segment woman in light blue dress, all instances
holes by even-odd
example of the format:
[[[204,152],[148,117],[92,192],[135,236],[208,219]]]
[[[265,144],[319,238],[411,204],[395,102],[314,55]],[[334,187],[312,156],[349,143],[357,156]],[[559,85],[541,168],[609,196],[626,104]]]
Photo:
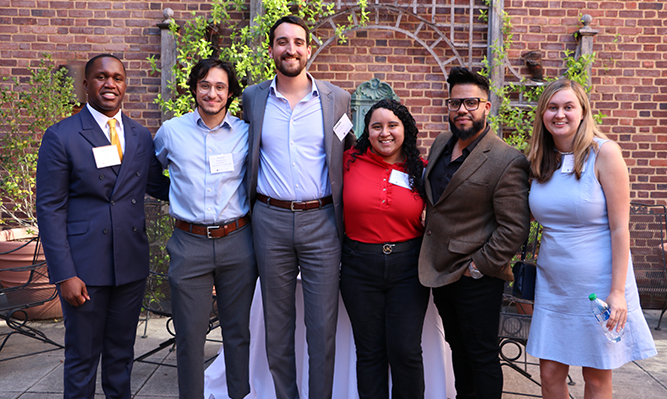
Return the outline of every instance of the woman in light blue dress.
[[[629,180],[627,168],[619,146],[605,137],[595,125],[587,96],[583,88],[575,82],[563,79],[548,84],[538,102],[530,153],[532,182],[529,200],[532,215],[543,227],[536,284],[535,305],[527,348],[527,353],[539,358],[543,398],[568,398],[566,380],[570,365],[582,366],[586,399],[612,398],[612,370],[627,362],[657,355],[656,349],[641,309],[629,249]],[[613,343],[606,338],[591,312],[588,297],[592,292],[609,304],[611,313],[607,328],[625,331],[620,343]]]

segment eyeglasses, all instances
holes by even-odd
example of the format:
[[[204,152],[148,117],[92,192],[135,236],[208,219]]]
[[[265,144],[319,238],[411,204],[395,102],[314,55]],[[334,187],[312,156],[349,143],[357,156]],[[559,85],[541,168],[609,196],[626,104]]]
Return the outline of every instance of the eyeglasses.
[[[478,109],[481,102],[488,102],[487,100],[483,100],[479,98],[464,98],[460,99],[450,99],[444,100],[449,110],[450,111],[455,112],[459,110],[462,103],[467,111],[474,111]]]
[[[210,89],[213,87],[216,93],[219,94],[224,94],[227,89],[227,85],[221,84],[212,85],[209,83],[205,82],[201,82],[197,84],[197,89],[200,94],[205,94],[209,93]]]

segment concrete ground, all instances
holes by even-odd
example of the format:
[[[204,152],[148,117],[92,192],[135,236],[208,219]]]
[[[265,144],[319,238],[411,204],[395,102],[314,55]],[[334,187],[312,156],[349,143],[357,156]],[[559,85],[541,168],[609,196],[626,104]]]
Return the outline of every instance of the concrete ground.
[[[62,376],[64,355],[62,349],[15,359],[9,359],[22,354],[51,349],[51,346],[21,335],[15,335],[10,337],[0,354],[0,399],[51,399],[62,398],[63,386]],[[625,399],[650,399],[667,398],[667,320],[663,320],[663,328],[660,332],[655,330],[660,312],[648,309],[645,313],[659,352],[657,357],[629,363],[614,371],[614,398]],[[147,358],[157,364],[143,363],[134,363],[132,384],[133,398],[140,399],[178,398],[176,370],[173,366],[176,364],[175,353],[167,348]],[[151,318],[148,322],[147,336],[143,338],[145,322],[140,322],[135,350],[137,356],[147,352],[171,337],[165,328],[166,318]],[[503,367],[506,391],[539,396],[540,391],[538,386],[510,367]],[[29,325],[39,329],[56,342],[63,343],[64,329],[62,321],[30,322]],[[583,381],[580,368],[572,368],[570,374],[575,383],[571,388],[572,398],[583,398]],[[215,356],[220,345],[216,342],[209,342],[206,346],[207,358]],[[526,371],[539,381],[539,371],[537,366],[529,365]],[[527,397],[523,395],[504,393],[503,398],[509,399]],[[0,322],[0,334],[11,331],[4,322]],[[96,398],[104,398],[99,382],[99,375]],[[209,334],[213,338],[220,338],[218,329]],[[0,336],[0,344],[5,337]],[[536,360],[529,358],[529,362]]]

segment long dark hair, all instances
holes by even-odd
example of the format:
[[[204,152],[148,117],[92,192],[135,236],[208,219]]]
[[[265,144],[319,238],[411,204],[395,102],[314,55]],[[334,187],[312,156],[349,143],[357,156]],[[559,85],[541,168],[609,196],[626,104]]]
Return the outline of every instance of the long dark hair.
[[[349,170],[349,163],[354,162],[358,156],[365,153],[371,145],[369,138],[369,126],[373,112],[380,108],[386,109],[392,111],[401,121],[404,127],[404,140],[402,145],[402,149],[406,157],[404,164],[408,175],[412,191],[420,195],[422,199],[426,199],[424,187],[424,183],[422,178],[424,167],[417,145],[417,140],[418,130],[415,120],[407,108],[399,102],[391,99],[382,99],[371,107],[366,114],[364,120],[364,130],[357,142],[352,153],[352,158],[346,166]]]

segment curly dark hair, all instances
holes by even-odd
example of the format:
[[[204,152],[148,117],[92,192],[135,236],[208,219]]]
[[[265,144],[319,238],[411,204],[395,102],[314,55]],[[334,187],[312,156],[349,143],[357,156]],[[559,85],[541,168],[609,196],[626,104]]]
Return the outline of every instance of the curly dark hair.
[[[388,99],[383,99],[372,106],[365,115],[364,124],[364,130],[357,142],[352,153],[352,158],[346,166],[349,171],[349,164],[355,161],[358,156],[365,153],[371,145],[369,138],[369,127],[372,115],[374,111],[380,108],[386,109],[393,112],[401,121],[404,127],[404,140],[402,146],[403,151],[406,156],[405,164],[406,170],[409,176],[410,185],[413,192],[417,193],[422,199],[426,199],[423,178],[422,178],[424,167],[417,145],[417,136],[419,132],[415,120],[406,107],[396,100]]]
[[[196,96],[198,82],[206,77],[211,68],[218,68],[223,70],[226,72],[228,79],[228,89],[231,96],[229,97],[225,106],[225,110],[228,110],[229,105],[233,102],[233,100],[242,94],[242,90],[237,78],[234,66],[229,62],[220,59],[212,58],[200,60],[191,70],[187,83],[191,94],[196,104],[197,94]]]

